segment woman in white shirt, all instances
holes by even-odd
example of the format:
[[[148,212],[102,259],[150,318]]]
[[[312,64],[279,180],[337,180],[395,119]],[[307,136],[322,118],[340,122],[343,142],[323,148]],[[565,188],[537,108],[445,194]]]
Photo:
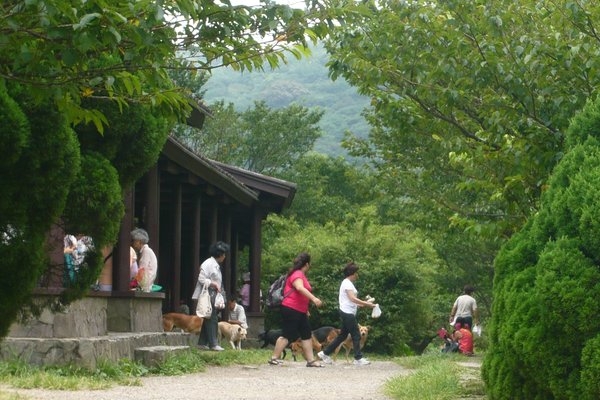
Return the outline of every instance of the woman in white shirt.
[[[192,298],[197,299],[201,289],[205,283],[209,285],[208,289],[211,300],[212,312],[210,319],[205,319],[199,337],[198,346],[202,349],[218,351],[224,350],[220,345],[217,338],[218,320],[218,311],[215,305],[215,298],[217,293],[223,291],[222,278],[220,264],[223,263],[230,248],[228,244],[220,241],[210,246],[209,252],[210,257],[201,264],[200,270],[195,291]]]
[[[358,307],[375,307],[375,304],[362,300],[357,297],[358,293],[353,283],[358,279],[358,267],[355,263],[351,262],[345,266],[343,273],[345,277],[340,286],[339,293],[339,311],[342,323],[341,331],[334,341],[327,346],[324,350],[317,354],[325,363],[329,364],[333,361],[330,356],[335,350],[347,337],[350,333],[353,342],[354,360],[354,365],[367,365],[371,363],[362,354],[360,346],[360,335],[358,323],[356,317]]]

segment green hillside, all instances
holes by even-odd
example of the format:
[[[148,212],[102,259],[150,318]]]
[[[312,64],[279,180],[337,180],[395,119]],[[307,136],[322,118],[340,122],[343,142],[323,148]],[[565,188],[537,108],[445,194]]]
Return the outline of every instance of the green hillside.
[[[316,143],[315,150],[333,156],[346,154],[340,145],[344,132],[348,130],[364,138],[368,132],[368,125],[360,113],[369,103],[369,99],[358,94],[355,89],[342,80],[333,81],[329,79],[326,66],[327,55],[322,47],[312,49],[312,57],[299,60],[293,59],[279,69],[243,73],[224,68],[216,69],[206,85],[205,99],[209,104],[218,100],[233,103],[238,110],[242,111],[252,106],[255,100],[263,100],[272,108],[285,107],[294,102],[310,108],[315,107],[325,110],[321,123],[324,134]]]

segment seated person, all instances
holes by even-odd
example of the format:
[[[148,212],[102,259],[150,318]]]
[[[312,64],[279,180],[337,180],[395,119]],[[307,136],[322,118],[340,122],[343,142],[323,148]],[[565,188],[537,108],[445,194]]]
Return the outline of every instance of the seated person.
[[[153,250],[148,246],[149,236],[147,232],[144,229],[138,228],[131,231],[131,247],[135,250],[138,255],[137,259],[138,269],[135,280],[138,287],[145,292],[151,292],[155,280],[157,276],[157,258]]]
[[[235,324],[239,325],[243,328],[248,329],[247,320],[246,315],[244,309],[241,305],[236,302],[235,298],[229,298],[227,302],[228,303],[229,317],[227,322],[231,324]]]
[[[444,345],[441,352],[446,353],[457,352],[458,350],[458,342],[454,339],[453,334],[448,333],[445,328],[442,328],[437,332],[439,337],[444,341]]]
[[[458,343],[458,351],[461,353],[469,356],[474,354],[473,351],[473,337],[472,333],[468,324],[461,325],[459,322],[455,325],[456,330],[453,335],[454,340]]]

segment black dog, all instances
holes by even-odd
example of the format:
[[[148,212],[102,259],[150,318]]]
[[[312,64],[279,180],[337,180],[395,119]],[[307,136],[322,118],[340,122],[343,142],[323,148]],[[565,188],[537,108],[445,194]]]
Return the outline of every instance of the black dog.
[[[282,336],[282,329],[270,329],[263,332],[259,332],[258,339],[263,342],[260,348],[264,348],[270,345],[274,345],[279,337]],[[286,350],[284,349],[282,353],[282,359],[285,359],[286,355]]]
[[[312,331],[312,335],[314,336],[317,341],[323,345],[325,345],[329,344],[328,338],[329,339],[331,339],[331,332],[334,330],[339,331],[339,330],[332,326],[323,326]]]

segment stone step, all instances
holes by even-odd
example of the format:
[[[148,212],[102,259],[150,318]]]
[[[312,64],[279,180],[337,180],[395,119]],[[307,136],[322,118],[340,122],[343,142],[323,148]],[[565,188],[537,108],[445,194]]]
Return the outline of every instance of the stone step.
[[[121,359],[134,359],[135,349],[158,346],[182,346],[187,347],[194,344],[198,341],[198,336],[185,333],[171,332],[157,332],[125,333],[117,332],[102,336],[87,338],[21,338],[7,337],[0,344],[0,359],[8,360],[18,358],[28,363],[36,365],[77,365],[92,369],[96,368],[97,362],[103,360],[116,362]]]
[[[148,367],[154,367],[164,363],[167,357],[179,353],[186,351],[191,347],[189,346],[169,346],[164,345],[160,346],[152,346],[136,348],[134,351],[134,358],[136,362],[139,362]]]

